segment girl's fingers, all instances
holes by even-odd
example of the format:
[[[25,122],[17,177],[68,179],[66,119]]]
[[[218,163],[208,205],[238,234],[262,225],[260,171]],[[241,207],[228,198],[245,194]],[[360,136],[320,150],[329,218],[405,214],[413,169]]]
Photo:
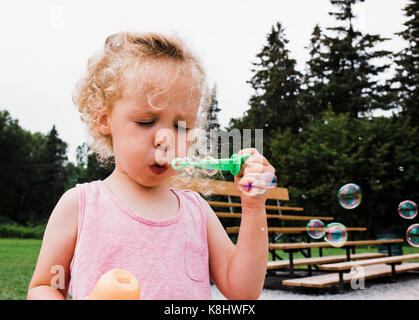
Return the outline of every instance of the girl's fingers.
[[[245,164],[253,163],[258,163],[266,166],[270,166],[270,164],[265,157],[260,154],[255,148],[246,148],[248,149],[243,149],[238,152],[237,154],[240,156],[241,155],[248,154],[252,155],[246,160]]]
[[[246,165],[244,169],[243,174],[244,175],[251,173],[261,173],[265,171],[266,166],[263,165],[259,163],[251,163]]]
[[[273,166],[268,162],[266,158],[261,155],[256,149],[252,148],[242,149],[236,154],[240,155],[249,154],[251,155],[245,162],[242,166],[240,171],[237,176],[239,179],[245,175],[255,175],[267,172],[274,174],[275,170]]]

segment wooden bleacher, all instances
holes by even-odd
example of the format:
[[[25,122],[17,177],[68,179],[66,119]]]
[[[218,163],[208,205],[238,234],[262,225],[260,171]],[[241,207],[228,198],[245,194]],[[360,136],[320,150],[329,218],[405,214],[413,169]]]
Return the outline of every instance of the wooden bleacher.
[[[301,242],[275,243],[275,236],[270,236],[269,248],[272,258],[267,265],[267,272],[274,272],[278,269],[289,269],[289,275],[293,277],[296,266],[308,266],[308,277],[284,280],[282,284],[286,286],[294,286],[322,288],[337,284],[342,291],[343,284],[352,280],[350,271],[353,266],[365,266],[365,279],[389,275],[393,276],[398,273],[419,269],[419,263],[408,263],[395,265],[405,260],[419,259],[419,257],[411,255],[392,257],[391,246],[395,243],[403,243],[404,239],[373,240],[347,241],[340,247],[346,251],[346,255],[323,256],[322,248],[329,248],[333,246],[326,242]],[[239,193],[234,182],[205,179],[191,179],[185,182],[181,180],[169,181],[169,185],[176,188],[195,191],[204,196],[208,194],[227,197],[226,201],[207,201],[219,218],[241,219],[241,214],[233,211],[241,207],[241,203],[232,201],[232,197],[240,197]],[[303,212],[304,208],[284,206],[280,202],[290,200],[287,188],[278,187],[267,190],[268,200],[275,201],[277,205],[266,204],[268,222],[273,220],[288,221],[308,221],[314,219],[325,221],[333,221],[334,217],[319,217],[295,214]],[[268,227],[269,234],[303,235],[307,231],[307,227]],[[388,249],[388,254],[374,253],[366,253],[356,254],[355,250],[356,246],[386,244]],[[318,270],[326,272],[333,271],[334,273],[324,274],[312,276],[312,265]],[[239,233],[240,227],[226,227],[227,234]],[[347,227],[348,232],[358,231],[362,232],[368,229],[364,227]],[[276,253],[278,250],[289,254],[289,259],[285,260]],[[319,257],[311,257],[311,251],[314,247],[319,249]],[[295,252],[301,252],[305,258],[294,259]],[[230,212],[219,212],[219,208],[228,208]],[[283,216],[283,211],[293,212]],[[305,237],[310,241],[309,236]]]
[[[355,272],[344,273],[342,279],[340,279],[340,274],[336,273],[326,274],[302,278],[290,279],[282,281],[282,284],[286,286],[318,288],[323,288],[338,285],[341,292],[343,291],[343,284],[350,282],[357,276]],[[419,269],[419,263],[404,263],[399,265],[395,265],[394,272],[391,267],[391,266],[383,264],[373,265],[365,267],[363,277],[365,279],[369,279],[386,276],[392,276],[392,278],[396,274],[417,270]]]
[[[293,266],[312,265],[319,265],[327,263],[333,263],[338,262],[347,261],[347,255],[337,255],[335,256],[327,256],[306,258],[302,258],[293,260]],[[350,256],[351,261],[354,261],[364,259],[370,259],[375,258],[386,257],[388,254],[380,253],[360,253],[358,254],[354,254]],[[286,268],[290,267],[290,260],[278,260],[274,261],[269,261],[267,269],[270,270],[277,269]]]
[[[306,227],[268,227],[268,232],[284,233],[289,234],[295,234],[299,233],[306,232],[309,230],[316,230],[320,228],[311,228],[307,229]],[[228,234],[237,233],[239,232],[240,227],[229,227],[225,229]],[[362,227],[348,227],[347,226],[346,231],[366,231],[367,229],[368,228]]]
[[[340,290],[342,292],[344,283],[349,282],[356,276],[350,273],[354,267],[364,267],[364,279],[368,279],[381,276],[390,275],[393,280],[397,273],[405,272],[419,269],[419,263],[405,263],[401,264],[401,262],[419,259],[419,254],[407,254],[409,255],[390,256],[392,257],[371,258],[359,261],[352,261],[327,264],[323,264],[319,266],[319,270],[333,271],[338,273],[327,274],[319,276],[296,279],[284,280],[282,285],[295,286],[300,286],[322,288],[333,285],[338,285]]]

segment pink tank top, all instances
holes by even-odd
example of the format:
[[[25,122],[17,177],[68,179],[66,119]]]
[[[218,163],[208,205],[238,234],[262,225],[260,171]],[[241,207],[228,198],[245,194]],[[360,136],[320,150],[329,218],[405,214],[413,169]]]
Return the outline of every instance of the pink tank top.
[[[182,300],[191,299],[211,299],[209,275],[208,250],[206,228],[206,213],[203,204],[204,199],[197,193],[189,190],[170,189],[179,199],[179,210],[175,216],[164,220],[153,220],[137,215],[123,204],[101,180],[76,185],[79,195],[78,231],[76,246],[70,268],[70,292],[74,300],[83,299],[89,295],[100,276],[109,270],[116,268],[127,270],[136,276],[141,288],[141,294],[140,299],[178,299]]]

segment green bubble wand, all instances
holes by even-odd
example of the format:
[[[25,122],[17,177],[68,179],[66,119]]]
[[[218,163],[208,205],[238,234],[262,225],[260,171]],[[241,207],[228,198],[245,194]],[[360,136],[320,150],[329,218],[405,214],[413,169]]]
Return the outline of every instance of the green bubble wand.
[[[242,165],[250,156],[249,154],[241,155],[233,154],[230,158],[224,159],[204,159],[197,162],[192,162],[185,160],[181,158],[174,158],[171,164],[175,170],[179,170],[186,166],[190,166],[197,167],[201,169],[209,170],[213,170],[230,171],[233,176],[237,175],[240,171]]]
[[[181,158],[174,158],[171,164],[176,171],[188,166],[196,167],[204,170],[209,175],[215,174],[217,170],[228,171],[235,177],[240,171],[241,167],[250,156],[249,154],[241,155],[233,154],[230,158],[224,159],[217,159],[209,158],[194,162],[185,160]],[[245,176],[240,179],[239,186],[242,191],[250,195],[260,194],[264,193],[268,189],[276,187],[276,176],[271,173],[264,173],[261,180],[251,176]]]

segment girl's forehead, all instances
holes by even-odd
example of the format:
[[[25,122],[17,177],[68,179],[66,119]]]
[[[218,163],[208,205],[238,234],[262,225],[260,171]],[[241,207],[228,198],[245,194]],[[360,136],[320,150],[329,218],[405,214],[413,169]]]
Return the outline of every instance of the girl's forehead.
[[[185,100],[181,103],[189,105],[199,105],[202,93],[199,81],[194,77],[192,72],[185,66],[179,63],[167,62],[144,63],[138,66],[130,68],[124,73],[123,96],[141,100],[146,99],[151,107],[161,108],[162,106],[154,105],[158,103],[162,104],[173,103],[174,101]]]

